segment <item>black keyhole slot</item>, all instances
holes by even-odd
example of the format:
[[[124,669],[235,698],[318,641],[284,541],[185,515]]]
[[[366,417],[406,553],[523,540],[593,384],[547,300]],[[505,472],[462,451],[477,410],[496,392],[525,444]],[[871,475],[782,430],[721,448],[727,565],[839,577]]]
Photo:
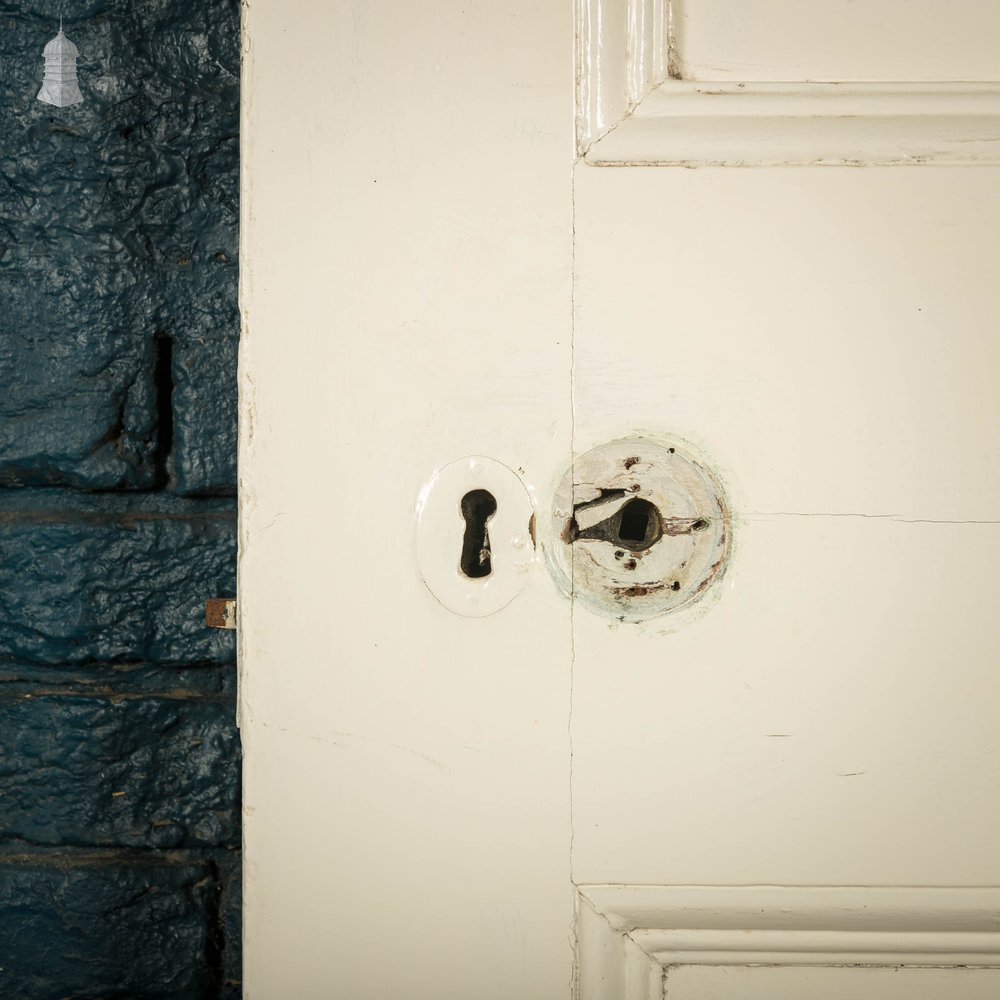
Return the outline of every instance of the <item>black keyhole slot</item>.
[[[608,518],[583,530],[573,529],[568,540],[583,539],[595,539],[610,542],[618,549],[639,552],[652,548],[664,535],[663,522],[659,511],[655,505],[639,496],[627,502]]]
[[[465,576],[472,579],[479,579],[490,576],[492,569],[488,524],[496,512],[497,504],[495,497],[489,491],[482,489],[476,489],[465,494],[461,501],[461,512],[465,522],[465,529],[460,564],[460,569]]]
[[[659,516],[655,507],[645,499],[637,498],[627,503],[621,510],[617,534],[620,540],[633,551],[649,547]]]
[[[617,536],[618,544],[634,552],[641,551],[652,547],[663,535],[662,521],[658,509],[650,502],[642,498],[635,498],[626,503],[612,520],[618,523],[611,528]]]

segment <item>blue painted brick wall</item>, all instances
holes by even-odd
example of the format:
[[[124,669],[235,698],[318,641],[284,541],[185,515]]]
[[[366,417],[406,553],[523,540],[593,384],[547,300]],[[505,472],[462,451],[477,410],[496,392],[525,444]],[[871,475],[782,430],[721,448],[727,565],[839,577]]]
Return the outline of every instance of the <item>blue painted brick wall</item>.
[[[81,997],[231,998],[240,995],[239,737],[235,725],[235,635],[204,628],[204,599],[235,594],[235,472],[238,227],[239,0],[0,0],[0,607],[0,995],[6,1000]],[[59,15],[79,52],[82,105],[60,110],[38,102],[44,44],[54,35]]]

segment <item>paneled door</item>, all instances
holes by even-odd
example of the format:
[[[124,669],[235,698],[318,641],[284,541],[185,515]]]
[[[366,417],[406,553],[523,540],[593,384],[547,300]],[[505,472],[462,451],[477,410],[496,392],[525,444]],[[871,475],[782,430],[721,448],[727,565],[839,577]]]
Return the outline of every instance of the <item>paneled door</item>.
[[[1000,995],[999,622],[995,565],[1000,561],[1000,85],[999,12],[974,0],[940,6],[893,0],[616,0],[390,3],[290,1],[244,6],[240,635],[245,782],[245,996],[369,1000],[726,1000],[991,998]]]

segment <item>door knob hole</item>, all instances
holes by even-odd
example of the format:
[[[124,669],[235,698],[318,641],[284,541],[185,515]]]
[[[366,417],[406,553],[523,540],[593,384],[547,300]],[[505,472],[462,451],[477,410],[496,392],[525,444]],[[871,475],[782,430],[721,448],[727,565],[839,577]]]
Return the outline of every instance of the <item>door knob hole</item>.
[[[478,579],[490,576],[492,570],[488,523],[497,511],[497,503],[495,497],[486,489],[476,489],[465,494],[461,501],[461,512],[465,522],[465,529],[460,564],[461,571],[467,578]]]
[[[617,535],[625,547],[633,551],[640,551],[650,547],[662,536],[661,520],[657,508],[647,500],[640,498],[635,498],[623,506],[620,512]]]

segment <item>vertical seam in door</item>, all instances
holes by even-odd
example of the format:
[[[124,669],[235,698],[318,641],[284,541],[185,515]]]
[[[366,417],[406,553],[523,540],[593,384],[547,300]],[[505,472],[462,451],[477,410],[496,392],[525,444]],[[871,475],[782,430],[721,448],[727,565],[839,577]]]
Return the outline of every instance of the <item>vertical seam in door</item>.
[[[575,658],[575,560],[570,557],[570,646],[568,718],[567,722],[569,761],[569,868],[571,882],[576,882],[573,866],[574,835],[573,788],[573,766],[574,762],[573,729]],[[575,347],[575,292],[577,276],[576,271],[576,207],[575,198],[576,162],[571,167],[571,318],[570,341],[570,391],[569,396],[570,404],[571,452],[570,456],[571,478],[571,496],[575,489],[575,366],[576,362]]]
[[[666,33],[667,49],[666,62],[667,80],[684,79],[681,70],[677,45],[675,15],[675,0],[667,0],[666,9]]]

